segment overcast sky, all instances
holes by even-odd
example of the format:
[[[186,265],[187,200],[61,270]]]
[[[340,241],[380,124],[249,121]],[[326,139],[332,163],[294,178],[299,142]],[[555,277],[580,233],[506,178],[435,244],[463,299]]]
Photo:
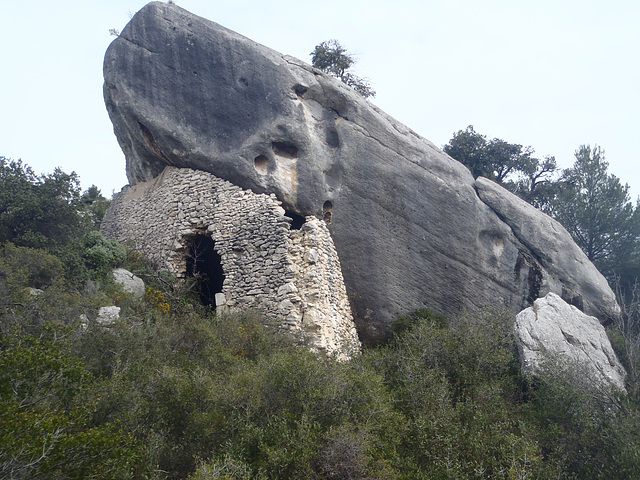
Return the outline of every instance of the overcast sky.
[[[309,52],[321,41],[336,38],[356,57],[355,73],[368,78],[378,94],[372,102],[441,148],[458,131],[472,124],[478,133],[533,147],[539,156],[554,155],[563,168],[572,165],[574,151],[582,144],[599,145],[605,150],[611,172],[630,185],[634,201],[640,194],[640,158],[638,140],[640,92],[640,0],[405,0],[383,1],[330,0],[316,1],[288,0],[175,0],[178,5],[278,51],[309,61]],[[39,173],[49,173],[58,165],[66,172],[77,171],[85,189],[95,183],[107,197],[127,183],[124,157],[115,138],[102,98],[102,60],[111,38],[109,28],[122,30],[132,15],[147,2],[132,0],[0,0],[0,156],[23,160]]]

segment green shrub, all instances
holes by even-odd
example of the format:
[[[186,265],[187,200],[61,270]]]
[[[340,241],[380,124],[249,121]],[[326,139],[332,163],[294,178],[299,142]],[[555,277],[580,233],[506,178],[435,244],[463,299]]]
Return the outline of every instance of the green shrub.
[[[0,242],[11,242],[17,245],[35,248],[42,248],[50,251],[84,234],[90,225],[80,213],[78,202],[80,195],[79,177],[74,173],[67,174],[57,167],[52,174],[36,175],[31,168],[23,164],[20,160],[14,161],[0,156]]]
[[[99,231],[91,231],[85,237],[85,248],[83,257],[88,267],[94,272],[94,276],[105,276],[110,270],[123,264],[127,257],[127,253],[125,248],[115,240],[104,238]]]
[[[265,480],[269,478],[261,474],[256,474],[246,463],[233,459],[230,455],[226,455],[220,460],[214,460],[201,464],[196,471],[189,478],[189,480]]]
[[[394,337],[398,337],[404,333],[407,332],[421,324],[427,323],[439,328],[447,328],[449,325],[449,321],[447,317],[443,315],[426,308],[420,308],[408,314],[397,317],[390,325],[390,329]]]
[[[6,243],[0,249],[0,281],[12,289],[30,287],[41,289],[50,286],[55,281],[61,279],[64,273],[64,269],[62,264],[58,258],[42,250],[26,247],[16,246],[10,243]]]
[[[512,468],[525,469],[529,475],[542,468],[542,456],[539,447],[520,418],[522,379],[520,375],[508,316],[500,314],[485,314],[474,317],[463,317],[451,325],[442,317],[427,311],[419,311],[401,319],[394,325],[395,335],[388,347],[376,350],[376,361],[385,373],[385,379],[396,400],[396,404],[407,420],[406,431],[398,445],[405,468],[416,478],[508,478],[507,473]]]
[[[584,381],[583,377],[576,375],[576,366],[558,362],[554,363],[548,362],[541,370],[532,382],[525,410],[527,420],[538,433],[538,438],[547,462],[558,465],[568,478],[615,479],[634,478],[640,465],[640,439],[637,434],[640,416],[639,405],[630,397],[618,397]]]
[[[92,376],[84,368],[80,359],[71,355],[65,338],[71,330],[46,323],[39,338],[16,331],[0,335],[0,477],[5,478],[61,479],[110,478],[115,479],[132,478],[134,468],[140,460],[135,440],[115,424],[92,425],[92,406],[82,400],[92,385]]]

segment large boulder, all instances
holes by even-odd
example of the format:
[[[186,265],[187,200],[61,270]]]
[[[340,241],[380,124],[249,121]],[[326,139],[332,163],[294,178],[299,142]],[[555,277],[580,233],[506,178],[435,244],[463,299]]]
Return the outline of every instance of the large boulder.
[[[546,297],[536,300],[533,306],[524,310],[517,315],[514,330],[523,370],[532,374],[538,373],[547,361],[553,364],[559,362],[593,386],[609,389],[625,390],[625,381],[626,373],[616,356],[604,329],[596,318],[585,314],[575,307],[566,303],[557,295],[550,293]]]
[[[141,9],[108,48],[104,64],[104,98],[120,144],[126,156],[128,181],[132,184],[153,179],[168,165],[203,170],[253,192],[275,194],[287,211],[326,219],[338,253],[360,335],[364,339],[386,333],[389,322],[399,314],[425,306],[451,316],[495,303],[519,311],[551,290],[605,320],[619,313],[614,296],[603,277],[575,250],[576,261],[558,261],[557,252],[576,246],[566,236],[555,237],[541,231],[550,225],[505,190],[480,179],[477,183],[468,170],[428,141],[390,117],[342,83],[299,60],[275,52],[217,24],[198,17],[174,5],[154,2]],[[519,205],[517,219],[538,234],[523,236],[503,214],[503,204]]]
[[[137,297],[144,297],[145,293],[145,285],[143,280],[131,272],[123,268],[117,268],[112,271],[113,278],[115,283],[121,285],[123,291]]]
[[[104,307],[100,307],[98,314],[96,318],[96,323],[101,326],[108,327],[113,325],[119,320],[121,308],[117,306],[106,306]]]

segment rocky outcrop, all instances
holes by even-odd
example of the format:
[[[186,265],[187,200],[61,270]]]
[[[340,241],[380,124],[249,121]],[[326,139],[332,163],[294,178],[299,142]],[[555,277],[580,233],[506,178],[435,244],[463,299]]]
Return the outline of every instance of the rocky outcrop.
[[[255,309],[282,320],[282,329],[307,335],[311,349],[345,360],[359,350],[359,343],[341,273],[340,263],[325,222],[312,217],[291,219],[275,197],[244,190],[207,172],[168,167],[156,179],[127,187],[114,197],[101,226],[104,235],[128,243],[158,265],[180,278],[196,275],[201,281],[200,286],[204,300],[217,308],[230,309]]]
[[[468,170],[429,142],[373,106],[347,86],[296,59],[278,53],[174,5],[153,2],[140,10],[108,49],[104,62],[105,100],[118,139],[127,159],[127,173],[130,184],[150,181],[170,166],[205,171],[244,189],[277,197],[284,208],[301,216],[326,220],[342,266],[342,272],[361,338],[385,335],[389,322],[399,314],[424,306],[448,315],[497,304],[519,311],[547,292],[555,292],[604,320],[618,315],[617,306],[609,286],[565,236],[543,231],[558,225],[541,220],[506,191],[483,180],[476,182]],[[573,252],[559,254],[567,247]]]
[[[100,307],[98,314],[96,318],[96,323],[101,326],[106,327],[111,326],[119,320],[121,308],[117,306],[106,306],[104,307]]]
[[[543,366],[545,361],[560,362],[576,374],[595,386],[625,390],[625,379],[626,373],[615,355],[605,331],[596,318],[585,314],[575,307],[566,303],[557,295],[552,293],[535,301],[534,305],[517,314],[515,325],[515,336],[523,370],[530,373],[536,373]]]
[[[490,180],[478,178],[475,185],[480,199],[496,212],[499,217],[510,227],[515,236],[543,268],[530,279],[530,302],[551,292],[560,295],[564,300],[590,315],[603,320],[619,315],[619,308],[614,295],[605,279],[573,240],[571,236],[561,224]]]

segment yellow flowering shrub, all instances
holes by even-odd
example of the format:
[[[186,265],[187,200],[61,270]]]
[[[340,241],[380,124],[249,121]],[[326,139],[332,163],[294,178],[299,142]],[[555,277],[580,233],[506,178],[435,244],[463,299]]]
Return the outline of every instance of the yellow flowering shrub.
[[[159,312],[165,314],[169,312],[170,306],[160,291],[152,288],[146,285],[145,290],[145,296],[146,300],[156,307]]]

